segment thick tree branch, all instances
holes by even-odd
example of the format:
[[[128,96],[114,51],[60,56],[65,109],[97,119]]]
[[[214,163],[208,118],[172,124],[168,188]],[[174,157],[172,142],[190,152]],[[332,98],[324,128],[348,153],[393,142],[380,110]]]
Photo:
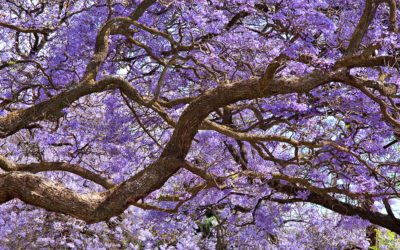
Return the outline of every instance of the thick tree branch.
[[[4,173],[0,173],[0,202],[3,203],[13,198],[17,198],[27,203],[41,207],[51,211],[67,214],[85,221],[91,223],[102,221],[121,213],[130,205],[134,205],[137,200],[146,196],[151,192],[161,187],[167,179],[181,167],[185,164],[172,158],[161,158],[133,177],[119,185],[106,191],[99,193],[79,194],[72,190],[65,187],[61,184],[50,179],[26,172],[19,172],[13,171]]]
[[[346,54],[352,54],[356,52],[364,37],[367,31],[369,26],[373,20],[375,16],[377,9],[378,5],[377,1],[373,0],[366,0],[363,13],[353,33],[351,38],[347,49]]]
[[[218,87],[204,94],[202,98],[196,100],[202,102],[206,102],[204,109],[201,105],[195,108],[195,100],[193,100],[190,109],[202,109],[202,117],[198,116],[201,122],[205,117],[205,115],[222,106],[241,100],[263,97],[278,94],[283,94],[295,92],[306,92],[311,89],[325,83],[336,80],[343,73],[338,72],[321,74],[323,73],[317,71],[306,75],[298,77],[283,77],[268,81],[263,80],[261,81],[257,78],[252,78],[248,80]],[[144,99],[140,95],[136,89],[127,81],[122,78],[114,76],[110,76],[92,84],[81,84],[70,90],[67,90],[43,102],[28,108],[12,112],[5,117],[0,118],[0,138],[4,138],[19,131],[27,127],[30,123],[45,119],[50,115],[54,113],[59,113],[62,109],[70,106],[73,102],[86,95],[107,90],[119,88],[128,97],[142,105],[147,106]],[[213,99],[219,95],[225,97],[220,100]],[[191,100],[184,98],[185,102]],[[266,86],[262,90],[260,86]],[[191,130],[193,134],[196,132]],[[225,94],[233,92],[228,95]],[[190,114],[195,115],[196,113]]]
[[[94,182],[102,186],[106,189],[109,189],[117,185],[110,180],[92,172],[84,168],[77,165],[61,162],[41,162],[43,163],[19,164],[18,164],[13,171],[22,171],[26,172],[35,173],[47,171],[64,171],[76,174],[83,178]]]
[[[366,56],[363,54],[359,55],[357,55],[346,57],[338,61],[332,69],[336,70],[340,68],[350,67],[348,68],[357,67],[375,67],[379,66],[390,67],[399,67],[400,65],[400,61],[397,57],[393,56],[378,56],[374,57]]]
[[[16,164],[5,157],[0,155],[0,168],[7,172],[17,171],[22,172],[26,172],[35,173],[47,171],[64,171],[68,172],[73,173],[82,177],[83,178],[90,180],[102,186],[106,189],[109,189],[117,185],[111,181],[80,166],[75,164],[71,164],[62,162],[47,162],[24,164]]]
[[[103,91],[109,87],[108,82],[101,81],[97,83],[90,85],[79,85],[73,89],[65,91],[55,96],[50,99],[35,105],[29,108],[23,109],[16,111],[10,113],[5,117],[0,118],[0,138],[3,138],[15,133],[29,125],[31,123],[36,121],[43,120],[47,117],[53,113],[58,113],[64,108],[69,107],[69,105],[81,97],[92,93],[99,92]]]
[[[0,27],[3,27],[8,28],[14,30],[18,32],[25,33],[39,33],[45,35],[49,34],[48,33],[53,31],[57,29],[51,28],[40,28],[42,29],[34,28],[25,28],[7,23],[5,22],[0,21]]]
[[[260,81],[257,77],[248,80],[218,87],[207,92],[192,101],[181,116],[171,137],[160,158],[137,174],[121,184],[102,193],[80,195],[70,190],[60,186],[49,180],[32,174],[11,172],[3,175],[3,186],[0,182],[0,189],[3,193],[4,201],[11,196],[20,199],[28,203],[42,207],[52,211],[61,212],[84,220],[88,222],[95,222],[104,220],[121,213],[130,205],[134,204],[139,199],[158,189],[180,168],[186,166],[184,159],[191,145],[193,139],[204,119],[214,110],[238,101],[282,93],[301,92],[307,91],[322,84],[335,80],[340,73],[332,73],[322,74],[318,71],[308,75],[297,77],[275,79],[267,83],[264,91],[259,91]],[[31,122],[43,118],[47,114],[65,107],[83,95],[107,89],[118,88],[127,96],[141,104],[145,103],[134,87],[122,78],[116,77],[107,77],[92,85],[84,85],[63,93],[47,101],[26,110],[15,112],[0,120],[3,136],[16,131],[15,127],[22,128]]]
[[[181,97],[183,98],[179,98],[172,100],[167,101],[159,100],[156,102],[160,103],[161,106],[168,108],[173,108],[175,106],[182,104],[188,104],[196,98],[197,97]]]
[[[384,0],[389,6],[390,10],[389,25],[389,30],[393,32],[398,32],[396,25],[396,11],[397,7],[396,0]]]
[[[384,227],[400,235],[400,220],[393,218],[389,215],[387,215],[377,212],[370,211],[369,209],[363,208],[346,203],[334,198],[330,196],[319,194],[315,192],[311,192],[307,199],[303,200],[306,202],[310,202],[324,207],[328,209],[343,215],[350,216],[355,216],[357,215],[361,218],[369,221],[374,224]],[[285,193],[289,195],[296,196],[299,191],[306,191],[306,189],[295,187],[291,185],[286,185],[282,184],[278,181],[271,180],[273,181],[268,181],[269,186],[277,191]]]
[[[111,30],[112,25],[118,22],[122,22],[125,29],[127,29],[129,25],[138,20],[150,6],[156,2],[156,0],[146,0],[141,3],[138,6],[131,14],[129,17],[117,17],[109,20],[103,24],[99,31],[97,35],[95,44],[94,53],[87,65],[83,79],[83,83],[87,83],[87,82],[95,79],[98,72],[100,66],[106,58],[108,53],[108,41]]]

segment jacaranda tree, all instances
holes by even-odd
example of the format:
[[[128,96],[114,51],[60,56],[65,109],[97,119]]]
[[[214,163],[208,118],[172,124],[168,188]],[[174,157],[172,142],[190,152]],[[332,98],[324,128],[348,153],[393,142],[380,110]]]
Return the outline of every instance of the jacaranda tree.
[[[400,86],[399,1],[394,0],[41,0],[0,0],[0,168],[0,244],[7,247],[122,248],[274,248],[365,248],[374,243],[374,227],[400,234],[400,220],[396,218],[396,199],[400,198],[400,142]]]

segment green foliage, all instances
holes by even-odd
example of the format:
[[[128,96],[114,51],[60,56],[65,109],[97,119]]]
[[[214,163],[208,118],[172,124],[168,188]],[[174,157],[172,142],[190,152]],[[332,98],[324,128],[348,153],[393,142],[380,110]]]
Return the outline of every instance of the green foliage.
[[[372,250],[380,250],[384,249],[389,250],[393,250],[400,249],[400,238],[393,232],[389,230],[383,230],[375,229],[376,233],[377,242],[376,246],[373,246],[369,248]]]
[[[11,66],[11,72],[13,72],[14,74],[15,70],[14,68],[13,68],[16,63],[17,62],[10,59],[7,63],[9,63],[7,64]]]
[[[15,65],[16,63],[17,62],[10,59],[8,62],[9,65]]]
[[[213,215],[211,211],[207,211],[206,216],[202,221],[203,222],[197,221],[196,221],[198,228],[198,230],[197,231],[202,233],[203,235],[203,237],[211,237],[212,235],[211,229],[214,227],[217,222],[217,220],[215,216]]]

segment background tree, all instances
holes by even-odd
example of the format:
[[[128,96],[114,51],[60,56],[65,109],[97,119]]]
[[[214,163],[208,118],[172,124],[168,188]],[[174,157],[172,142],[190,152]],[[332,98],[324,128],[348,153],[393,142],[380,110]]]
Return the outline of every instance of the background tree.
[[[255,0],[173,0],[115,1],[1,0],[0,21],[0,161],[0,196],[4,244],[28,244],[33,247],[58,246],[79,247],[119,245],[123,247],[194,247],[219,248],[260,245],[309,247],[313,245],[323,247],[367,246],[364,229],[371,223],[400,234],[400,223],[392,207],[399,195],[399,146],[395,143],[400,127],[398,4],[397,0],[321,0],[317,1]],[[14,228],[20,233],[12,235],[9,228]]]

